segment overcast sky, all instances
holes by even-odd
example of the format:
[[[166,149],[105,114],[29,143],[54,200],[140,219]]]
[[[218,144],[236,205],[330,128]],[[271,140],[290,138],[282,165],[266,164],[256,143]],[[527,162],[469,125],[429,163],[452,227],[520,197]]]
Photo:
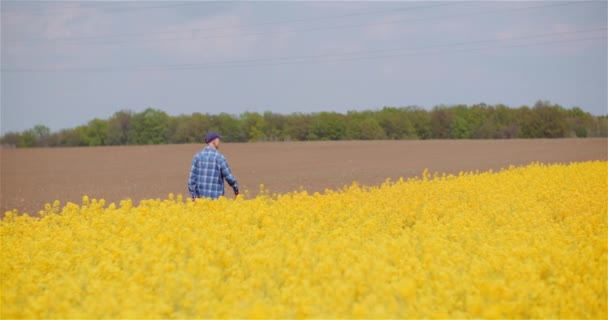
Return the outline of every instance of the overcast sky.
[[[225,2],[94,1],[64,2],[1,1],[1,132],[24,131],[42,123],[53,131],[82,125],[95,118],[107,119],[120,110],[142,111],[149,107],[163,110],[172,116],[197,112],[215,114],[223,112],[238,115],[246,111],[288,114],[326,111],[377,110],[385,106],[418,106],[429,110],[438,105],[504,104],[510,107],[531,106],[538,100],[546,100],[570,108],[577,106],[595,115],[607,115],[607,2],[506,1],[500,2],[445,2],[379,1]]]

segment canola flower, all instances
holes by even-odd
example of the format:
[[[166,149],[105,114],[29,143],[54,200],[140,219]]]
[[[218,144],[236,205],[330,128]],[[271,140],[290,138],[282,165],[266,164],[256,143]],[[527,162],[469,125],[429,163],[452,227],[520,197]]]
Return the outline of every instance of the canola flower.
[[[106,206],[105,201],[84,197],[81,205],[69,203],[62,208],[58,202],[47,205],[40,219],[8,212],[0,224],[1,245],[0,264],[1,318],[423,318],[607,318],[608,256],[608,161],[547,165],[538,163],[492,172],[462,173],[456,176],[423,173],[421,178],[388,182],[374,188],[354,184],[341,190],[310,194],[303,190],[283,195],[263,194],[253,199],[185,200],[180,196],[143,201],[137,207],[129,200]]]

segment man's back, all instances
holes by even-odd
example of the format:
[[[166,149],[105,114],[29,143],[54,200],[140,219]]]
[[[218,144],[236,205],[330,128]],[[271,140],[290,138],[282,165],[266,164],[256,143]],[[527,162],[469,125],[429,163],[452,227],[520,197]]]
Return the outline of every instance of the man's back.
[[[223,155],[212,146],[207,146],[193,157],[188,186],[190,194],[193,198],[204,197],[216,199],[224,194],[224,178],[234,188],[238,189],[236,180],[232,174],[228,163]]]

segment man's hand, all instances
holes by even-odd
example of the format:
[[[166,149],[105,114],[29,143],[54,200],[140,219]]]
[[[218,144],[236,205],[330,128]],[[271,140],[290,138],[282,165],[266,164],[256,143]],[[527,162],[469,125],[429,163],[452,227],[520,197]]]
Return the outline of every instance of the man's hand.
[[[239,195],[239,191],[238,187],[234,187],[233,189],[235,197]]]

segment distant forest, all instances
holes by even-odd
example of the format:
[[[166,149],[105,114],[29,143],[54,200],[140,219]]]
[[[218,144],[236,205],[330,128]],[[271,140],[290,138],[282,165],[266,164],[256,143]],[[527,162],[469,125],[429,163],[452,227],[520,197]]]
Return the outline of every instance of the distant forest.
[[[302,141],[335,140],[475,139],[557,138],[580,137],[608,137],[608,115],[595,116],[577,107],[567,109],[555,104],[539,101],[532,107],[511,108],[503,105],[491,105],[481,104],[473,105],[437,106],[429,110],[416,107],[387,107],[373,111],[350,111],[345,114],[332,112],[280,114],[269,112],[260,113],[247,112],[237,116],[225,113],[215,114],[194,113],[190,115],[170,116],[162,110],[148,108],[142,112],[118,111],[110,119],[94,119],[79,127],[52,132],[43,124],[19,133],[11,132],[0,137],[1,145],[12,147],[51,147],[202,143],[207,132],[214,131],[221,133],[225,142]]]

